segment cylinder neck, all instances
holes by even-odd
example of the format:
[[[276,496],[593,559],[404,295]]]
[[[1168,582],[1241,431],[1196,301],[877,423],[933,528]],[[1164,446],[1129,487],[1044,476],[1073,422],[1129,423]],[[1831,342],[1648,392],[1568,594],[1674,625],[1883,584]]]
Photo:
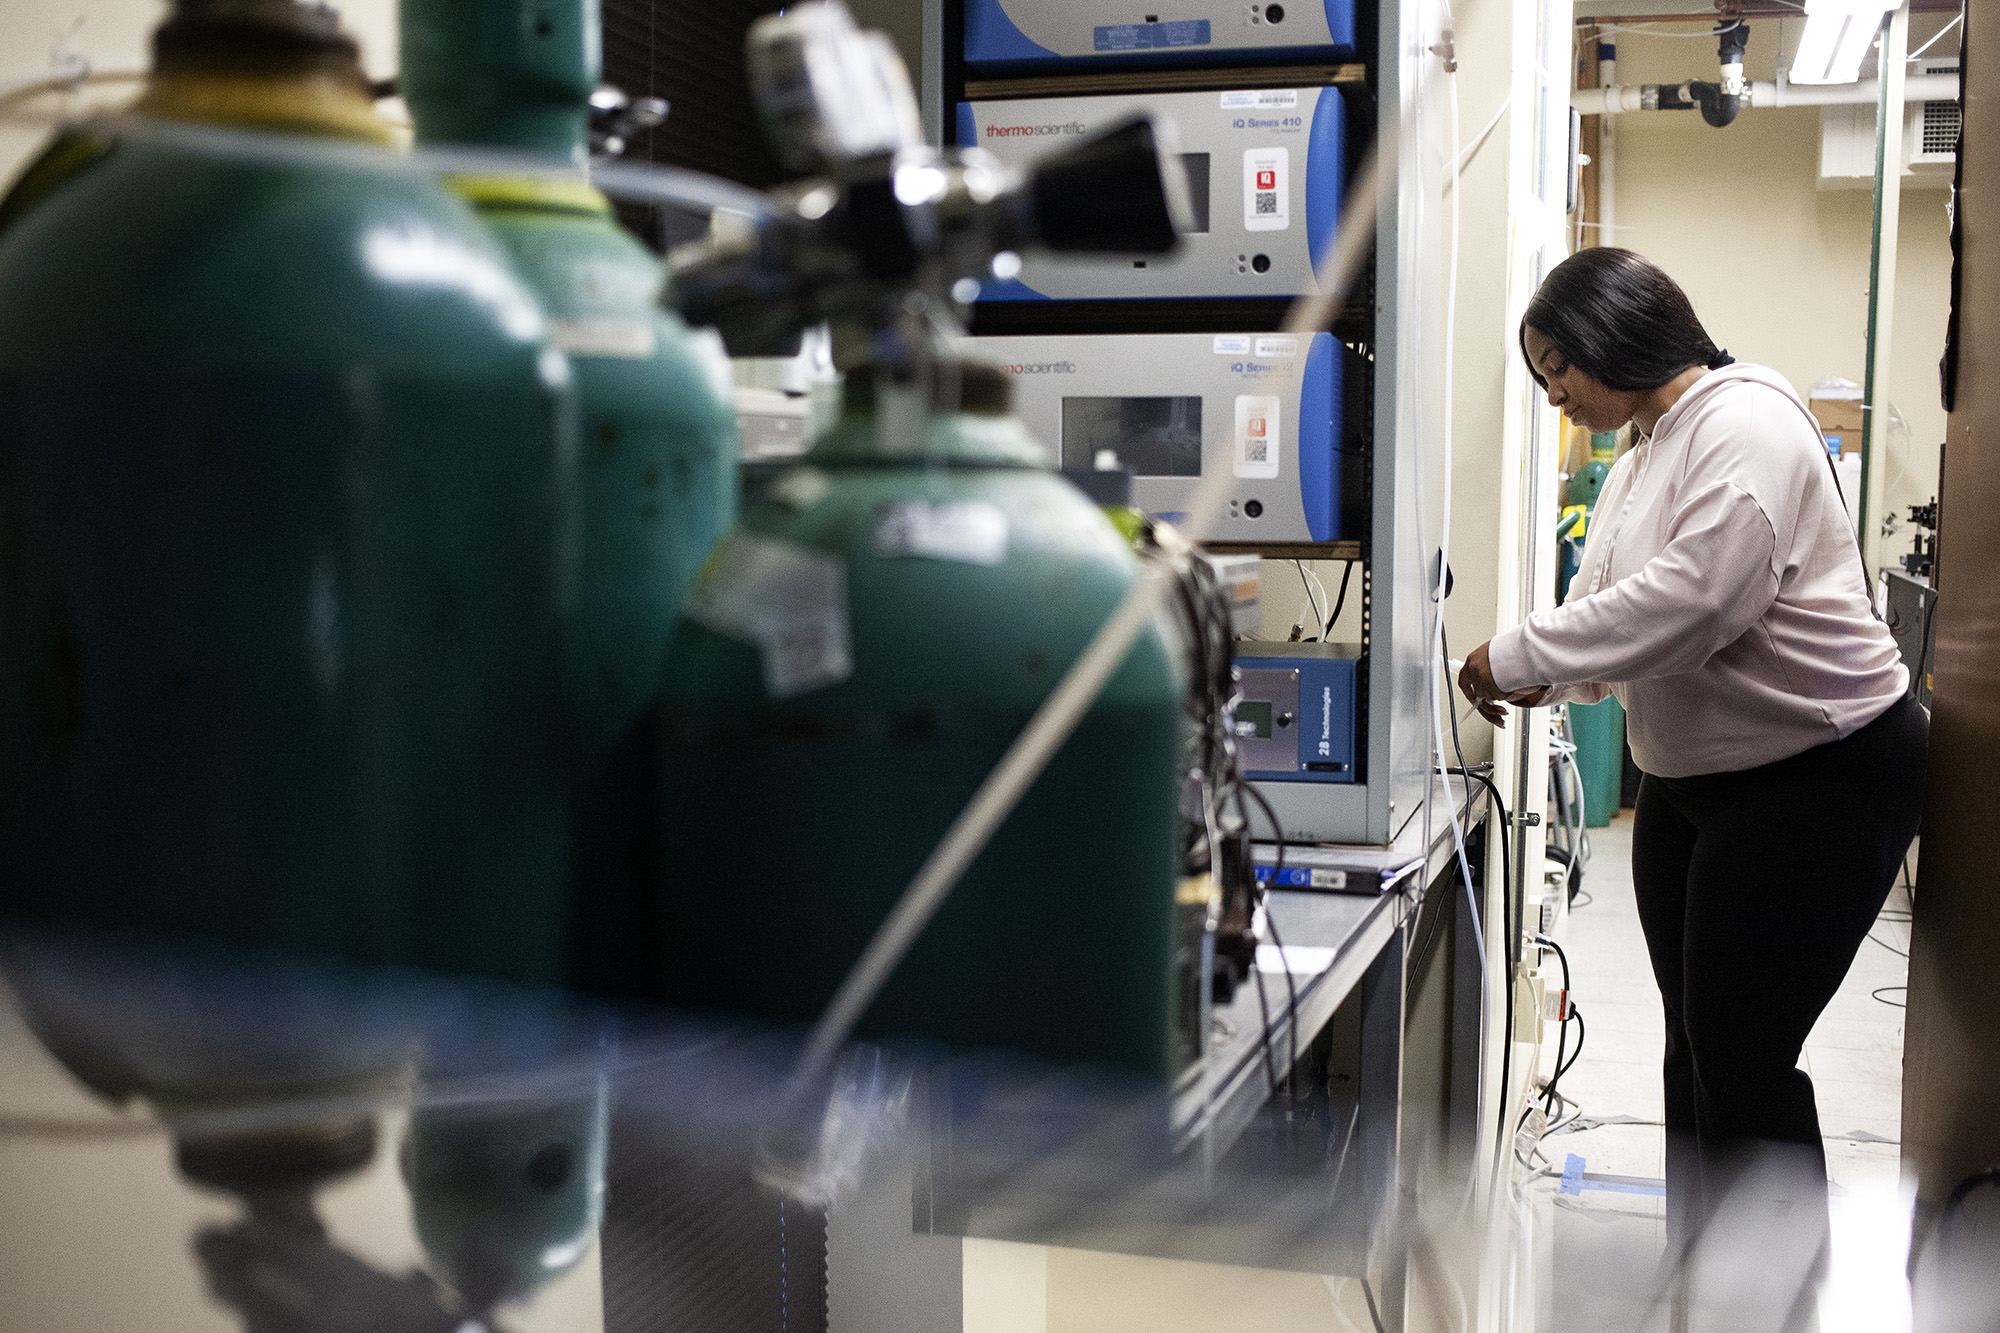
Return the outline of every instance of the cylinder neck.
[[[390,128],[377,115],[355,41],[340,30],[333,12],[284,0],[181,0],[153,36],[153,70],[145,91],[132,107],[139,115],[390,143]]]
[[[305,7],[290,0],[181,0],[152,36],[153,73],[167,76],[224,74],[278,76],[322,75],[346,81],[364,94],[368,87],[355,41],[341,30],[331,10]]]
[[[405,0],[400,9],[401,89],[421,142],[491,145],[545,155],[581,166],[587,160],[589,99],[598,82],[601,59],[597,0],[563,0],[555,5],[529,0]]]
[[[948,360],[929,365],[923,381],[901,378],[882,367],[868,364],[849,370],[844,387],[842,416],[836,426],[813,445],[811,458],[828,463],[946,465],[1046,468],[1050,461],[1047,450],[1033,439],[1011,411],[1011,383],[1001,370],[982,364]]]
[[[970,414],[975,416],[1004,417],[1012,412],[1012,384],[1004,372],[983,363],[943,359],[927,367],[927,396],[914,381],[908,386],[879,365],[867,364],[850,370],[843,385],[843,405],[846,412],[875,413],[885,398],[906,391],[928,399],[927,411],[934,415]]]

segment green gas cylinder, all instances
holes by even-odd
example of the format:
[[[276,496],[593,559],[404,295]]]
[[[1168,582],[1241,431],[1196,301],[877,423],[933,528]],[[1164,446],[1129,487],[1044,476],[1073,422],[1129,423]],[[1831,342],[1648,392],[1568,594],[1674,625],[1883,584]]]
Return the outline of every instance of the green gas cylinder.
[[[324,8],[276,0],[181,0],[156,41],[155,79],[135,115],[75,138],[89,149],[44,169],[0,236],[0,865],[6,866],[5,918],[552,982],[564,976],[568,802],[559,759],[567,727],[559,664],[574,592],[574,424],[568,360],[547,341],[542,310],[467,205],[368,139],[379,136],[354,48]]]
[[[576,610],[565,646],[578,773],[572,977],[592,989],[629,992],[634,986],[643,909],[633,902],[639,866],[645,865],[649,728],[641,725],[688,582],[736,511],[736,435],[729,367],[718,343],[698,339],[678,314],[662,308],[664,273],[659,261],[616,223],[605,198],[573,170],[586,160],[589,103],[601,67],[596,0],[406,0],[400,11],[403,92],[423,145],[466,144],[505,149],[554,169],[448,176],[446,184],[475,207],[550,315],[551,338],[570,355],[580,409],[581,559]]]
[[[1594,510],[1595,503],[1615,459],[1616,433],[1592,433],[1590,458],[1571,478],[1566,486],[1565,506],[1583,506],[1587,511]]]
[[[1049,469],[1048,453],[1008,411],[1008,381],[992,368],[947,361],[924,390],[863,366],[849,375],[843,415],[796,466],[746,498],[744,515],[698,577],[664,674],[660,764],[665,922],[661,988],[669,1000],[793,1023],[814,1020],[954,817],[1142,572],[1132,548],[1089,499]],[[968,872],[864,1018],[862,1031],[934,1039],[962,1049],[1004,1047],[1057,1061],[1104,1061],[1161,1076],[1173,1063],[1173,954],[1183,687],[1178,660],[1157,628],[1143,634],[1075,733]]]
[[[1569,717],[1577,747],[1587,825],[1591,827],[1606,827],[1619,808],[1625,730],[1623,708],[1615,698],[1607,698],[1591,705],[1569,704]],[[1566,504],[1582,507],[1586,521],[1563,543],[1565,577],[1561,580],[1558,597],[1567,597],[1572,576],[1580,570],[1582,553],[1598,497],[1615,459],[1617,434],[1599,432],[1591,435],[1592,457],[1568,482]]]
[[[726,358],[717,343],[698,341],[678,314],[661,308],[665,273],[657,259],[615,222],[605,197],[582,180],[504,171],[447,177],[446,184],[474,206],[550,315],[551,338],[570,355],[580,409],[582,561],[570,652],[583,755],[593,758],[632,726],[654,690],[663,653],[688,582],[722,530],[734,520],[735,421]],[[518,150],[557,167],[586,161],[589,99],[597,84],[600,59],[597,0],[486,0],[407,0],[400,8],[403,92],[422,144],[471,144]]]

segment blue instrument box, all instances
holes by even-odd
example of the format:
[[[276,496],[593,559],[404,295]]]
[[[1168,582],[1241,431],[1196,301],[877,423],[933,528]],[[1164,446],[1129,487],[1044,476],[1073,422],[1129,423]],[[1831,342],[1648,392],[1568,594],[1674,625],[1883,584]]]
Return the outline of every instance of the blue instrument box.
[[[1239,701],[1235,713],[1236,741],[1246,776],[1255,781],[1356,782],[1356,704],[1359,645],[1312,643],[1243,643],[1238,646]]]
[[[1141,68],[1196,64],[1256,64],[1279,60],[1334,59],[1353,56],[1357,47],[1353,0],[1262,0],[1256,3],[1185,0],[1117,0],[1080,5],[1073,0],[965,0],[964,61],[972,69],[993,73],[1057,72],[1122,67]]]

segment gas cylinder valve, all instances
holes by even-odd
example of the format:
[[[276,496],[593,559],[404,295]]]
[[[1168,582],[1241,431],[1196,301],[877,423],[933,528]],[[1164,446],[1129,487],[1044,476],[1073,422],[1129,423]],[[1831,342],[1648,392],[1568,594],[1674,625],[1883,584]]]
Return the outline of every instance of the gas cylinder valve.
[[[620,157],[626,150],[633,136],[656,127],[665,122],[671,106],[665,99],[652,97],[632,98],[622,90],[608,85],[601,85],[589,97],[589,138],[593,156]]]
[[[843,4],[828,0],[761,18],[750,30],[747,62],[757,104],[781,163],[802,177],[771,194],[772,209],[757,218],[718,212],[706,237],[669,255],[678,303],[691,320],[717,327],[733,355],[782,354],[803,329],[825,320],[848,321],[876,334],[906,326],[916,310],[933,319],[996,273],[996,259],[1024,249],[1148,255],[1170,254],[1191,217],[1178,156],[1164,149],[1160,127],[1141,116],[1043,160],[1023,177],[975,146],[940,150],[925,145],[907,72],[885,36],[859,30]],[[931,343],[929,335],[891,343]]]

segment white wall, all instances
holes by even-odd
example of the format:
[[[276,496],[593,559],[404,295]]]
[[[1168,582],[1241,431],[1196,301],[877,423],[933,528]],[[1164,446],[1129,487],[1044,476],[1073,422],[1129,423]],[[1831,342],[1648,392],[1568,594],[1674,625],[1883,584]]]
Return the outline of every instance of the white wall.
[[[1617,244],[1646,253],[1682,284],[1714,338],[1741,360],[1763,363],[1783,374],[1803,396],[1824,375],[1864,381],[1872,200],[1869,190],[1818,190],[1819,111],[1814,108],[1751,108],[1726,129],[1710,129],[1695,112],[1635,113],[1618,117]],[[1948,306],[1950,261],[1946,190],[1906,188],[1902,196],[1889,393],[1911,428],[1878,436],[1878,459],[1888,481],[1887,512],[1895,514],[1934,495],[1944,421],[1936,381]],[[1619,83],[1671,82],[1716,75],[1713,42],[1622,33],[1618,35]],[[1772,79],[1779,45],[1778,23],[1753,19],[1745,64],[1748,78]],[[1912,50],[1943,26],[1946,16],[1924,14],[1911,18]],[[1907,531],[1869,551],[1871,565],[1909,550]],[[1956,32],[1931,52],[1955,50]],[[1696,25],[1659,25],[1672,31],[1702,31]]]

